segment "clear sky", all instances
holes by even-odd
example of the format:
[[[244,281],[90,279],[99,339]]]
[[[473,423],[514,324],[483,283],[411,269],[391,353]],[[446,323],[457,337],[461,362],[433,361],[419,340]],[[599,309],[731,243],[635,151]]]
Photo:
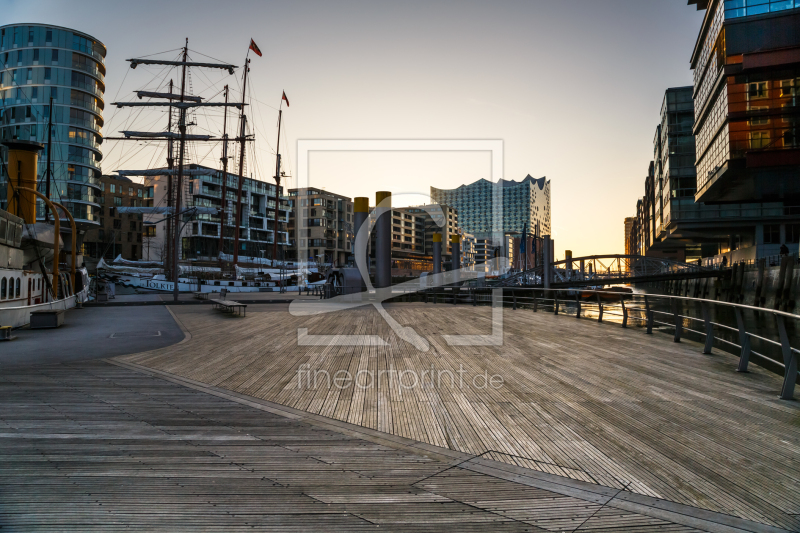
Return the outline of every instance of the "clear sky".
[[[91,34],[108,46],[106,102],[133,99],[132,90],[154,86],[158,69],[141,67],[131,71],[124,59],[173,50],[157,57],[172,58],[187,36],[194,60],[202,59],[198,52],[241,66],[251,37],[259,45],[264,57],[253,56],[249,84],[256,100],[251,113],[257,139],[255,157],[248,168],[261,179],[272,180],[277,108],[284,89],[292,106],[285,111],[281,144],[285,171],[293,177],[296,171],[295,147],[298,139],[503,139],[506,179],[547,176],[552,182],[552,222],[558,257],[568,248],[578,255],[623,252],[623,218],[634,214],[637,197],[641,197],[664,92],[667,87],[691,85],[690,56],[703,15],[684,0],[535,0],[524,2],[349,1],[149,0],[126,1],[0,0],[3,24],[32,22],[65,26]],[[428,192],[430,184],[445,189],[491,175],[488,153],[403,154],[321,153],[311,156],[311,184],[345,195],[374,197],[375,190]],[[103,171],[163,164],[162,149],[143,145],[116,146],[111,140],[104,145]],[[106,106],[104,135],[114,135],[123,128],[157,129],[163,117],[157,113],[135,115]],[[241,85],[239,72],[233,77],[221,73],[193,74],[193,91],[211,97],[226,83]],[[197,130],[221,130],[220,112],[198,119]],[[219,156],[213,151],[202,161],[213,166]],[[196,147],[192,151],[202,158],[210,148]]]

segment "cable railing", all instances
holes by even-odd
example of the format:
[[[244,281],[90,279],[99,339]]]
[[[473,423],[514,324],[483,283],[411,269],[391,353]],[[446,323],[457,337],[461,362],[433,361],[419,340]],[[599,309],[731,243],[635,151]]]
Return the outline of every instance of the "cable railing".
[[[399,295],[396,300],[449,304],[492,305],[494,291],[502,291],[501,304],[514,310],[527,309],[596,320],[601,323],[616,322],[624,328],[637,326],[644,328],[648,335],[656,331],[671,333],[674,343],[686,338],[702,342],[704,354],[711,354],[714,347],[740,357],[736,371],[747,372],[751,359],[766,369],[785,375],[779,398],[786,400],[792,400],[797,379],[800,350],[791,345],[800,346],[800,315],[752,306],[697,298],[666,295],[638,294],[598,290],[567,290],[535,288],[499,288],[444,287]]]

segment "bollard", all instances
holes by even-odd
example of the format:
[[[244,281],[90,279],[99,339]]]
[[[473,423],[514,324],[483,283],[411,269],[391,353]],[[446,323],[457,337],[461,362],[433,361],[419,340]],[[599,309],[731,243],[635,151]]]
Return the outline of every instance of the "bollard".
[[[451,237],[452,263],[452,269],[455,275],[455,285],[460,285],[461,254],[461,236],[457,234],[453,234]]]
[[[376,206],[375,210],[376,216],[375,230],[376,236],[376,253],[375,251],[376,264],[375,287],[380,288],[391,287],[391,257],[392,235],[392,220],[391,193],[387,191],[380,191],[376,193]]]
[[[442,247],[442,233],[433,233],[433,275],[441,274],[442,270],[442,261],[441,257]]]
[[[369,216],[369,198],[365,197],[356,197],[354,200],[354,221],[353,232],[357,235],[367,221]],[[365,252],[365,267],[369,273],[369,254]],[[365,231],[368,231],[368,225],[365,229]],[[356,268],[358,264],[356,263]]]

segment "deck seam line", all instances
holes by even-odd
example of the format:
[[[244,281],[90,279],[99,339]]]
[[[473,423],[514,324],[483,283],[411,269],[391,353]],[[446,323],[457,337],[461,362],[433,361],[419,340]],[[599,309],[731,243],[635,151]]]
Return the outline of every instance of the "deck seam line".
[[[103,359],[107,363],[142,373],[153,375],[174,383],[261,410],[360,438],[378,444],[392,443],[395,447],[415,452],[434,459],[454,462],[462,468],[588,501],[598,503],[597,498],[604,498],[606,505],[696,528],[702,528],[712,533],[792,533],[784,529],[724,514],[633,493],[619,494],[619,489],[592,484],[486,459],[425,443],[337,420],[206,384],[159,370],[150,368],[134,363]],[[499,473],[516,478],[510,480]],[[667,508],[659,507],[659,502]],[[620,501],[612,504],[612,500]],[[612,496],[609,491],[617,494]]]

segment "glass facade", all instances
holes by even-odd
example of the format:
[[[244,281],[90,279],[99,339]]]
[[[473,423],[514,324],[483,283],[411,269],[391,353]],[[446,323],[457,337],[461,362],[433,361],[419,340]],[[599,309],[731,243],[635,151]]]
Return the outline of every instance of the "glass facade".
[[[47,145],[49,116],[52,110],[52,141],[50,198],[65,205],[78,222],[91,225],[98,224],[100,213],[98,202],[100,183],[100,170],[104,100],[103,101],[106,46],[90,36],[67,28],[35,24],[31,25],[10,25],[0,27],[0,100],[0,140],[18,139],[35,141]],[[48,153],[46,148],[40,153],[39,174],[39,191],[46,190],[43,180]],[[0,206],[5,207],[6,185],[0,187]],[[43,217],[44,211],[40,204],[39,215]]]
[[[540,235],[550,235],[550,182],[545,178],[535,179],[529,176],[520,182],[501,180],[498,185],[502,187],[503,210],[502,217],[502,233],[522,233],[525,224],[532,235],[538,224]],[[485,235],[493,232],[494,202],[494,193],[496,185],[484,179],[468,185],[463,185],[456,189],[444,190],[431,187],[431,198],[436,203],[450,206],[456,209],[459,215],[459,225],[464,232],[474,235]]]
[[[725,15],[726,19],[731,19],[768,13],[800,8],[800,0],[725,0],[724,5]]]

